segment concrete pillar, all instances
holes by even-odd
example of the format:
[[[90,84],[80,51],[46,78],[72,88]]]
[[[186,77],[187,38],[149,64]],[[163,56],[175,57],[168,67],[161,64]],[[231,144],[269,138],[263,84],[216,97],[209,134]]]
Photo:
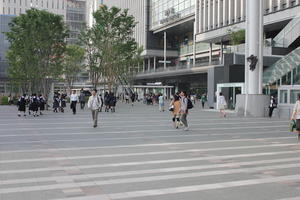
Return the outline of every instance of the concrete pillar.
[[[237,23],[239,22],[239,13],[240,9],[239,2],[243,0],[234,0],[234,22]]]
[[[208,4],[208,12],[207,16],[208,20],[207,24],[208,30],[211,30],[212,20],[212,11],[211,4],[211,0],[207,0]]]
[[[269,11],[270,13],[273,12],[274,7],[273,2],[273,0],[269,0]]]
[[[218,11],[217,8],[216,4],[216,0],[213,0],[213,6],[212,4],[213,14],[212,22],[213,30],[216,26],[217,22],[217,16],[218,18],[217,11]]]
[[[299,5],[299,0],[296,0],[296,5]]]
[[[195,67],[196,63],[196,28],[197,24],[198,23],[194,22],[194,28],[193,43],[193,67]]]
[[[146,66],[144,65],[146,65],[145,60],[144,58],[143,63],[143,72],[145,72],[145,70]]]
[[[204,33],[207,29],[206,30],[207,24],[207,1],[205,0],[204,1],[203,16],[203,31]]]
[[[154,56],[154,71],[156,71],[156,65],[157,59],[156,61],[156,56]]]
[[[247,41],[248,54],[246,58],[252,55],[257,56],[258,60],[263,59],[259,54],[262,52],[263,43],[259,43],[263,40],[261,39],[263,36],[261,31],[262,25],[262,15],[263,15],[261,7],[261,0],[248,0],[247,3],[247,16],[248,14],[247,21],[247,25],[246,29],[248,38]],[[256,67],[254,71],[249,70],[249,63],[246,67],[247,72],[248,70],[248,93],[246,94],[261,94],[261,90],[263,89],[258,87],[263,84],[259,83],[260,70],[262,67],[257,63]]]
[[[210,43],[209,54],[209,65],[211,65],[212,61],[212,43]]]
[[[217,12],[217,22],[218,26],[216,27],[221,27],[222,19],[221,11],[222,9],[222,2],[224,1],[218,0],[218,4],[217,7],[218,5]]]
[[[148,72],[150,72],[151,64],[151,58],[148,58]]]
[[[281,0],[277,0],[277,10],[281,10]]]
[[[221,46],[220,59],[221,64],[224,64],[224,46],[223,42],[221,42]]]
[[[245,19],[245,0],[241,0],[241,6],[240,4],[241,11],[240,15],[241,19],[241,21],[244,21]]]
[[[195,19],[194,30],[194,34],[200,33],[199,32],[199,27],[200,29],[199,24],[200,15],[199,11],[200,7],[199,2],[201,0],[196,0],[195,11]]]
[[[287,8],[290,7],[290,0],[286,0],[286,4]]]
[[[167,62],[166,56],[167,58],[166,52],[167,54],[166,50],[167,52],[167,34],[168,33],[164,32],[164,70],[166,70],[167,66],[166,60]]]
[[[233,5],[232,7],[233,1],[234,0],[228,0],[228,8],[229,6],[228,11],[228,18],[229,24],[232,24],[233,14],[234,14],[233,9]]]
[[[223,26],[226,26],[227,24],[227,17],[228,11],[227,13],[228,0],[223,0]]]
[[[199,8],[198,13],[199,19],[197,24],[195,24],[199,27],[198,29],[198,33],[202,33],[203,31],[203,9],[202,4],[203,6],[203,0],[199,0]]]

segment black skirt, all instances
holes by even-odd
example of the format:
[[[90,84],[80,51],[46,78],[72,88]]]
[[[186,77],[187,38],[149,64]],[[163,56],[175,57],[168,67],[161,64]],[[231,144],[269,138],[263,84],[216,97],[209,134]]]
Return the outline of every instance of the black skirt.
[[[296,119],[296,130],[299,131],[300,131],[300,119]]]

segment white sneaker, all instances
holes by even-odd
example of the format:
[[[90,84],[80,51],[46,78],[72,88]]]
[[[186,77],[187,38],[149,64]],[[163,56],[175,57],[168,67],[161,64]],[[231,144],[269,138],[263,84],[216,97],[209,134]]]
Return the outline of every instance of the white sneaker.
[[[185,126],[184,131],[188,131],[189,129],[190,128],[186,127]]]

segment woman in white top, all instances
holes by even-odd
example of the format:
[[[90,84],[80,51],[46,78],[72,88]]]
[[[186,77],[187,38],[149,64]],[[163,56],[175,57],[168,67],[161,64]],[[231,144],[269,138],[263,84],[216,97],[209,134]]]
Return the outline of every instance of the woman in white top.
[[[225,98],[222,93],[221,91],[218,98],[218,107],[220,111],[220,117],[226,117],[226,114],[225,109],[227,105]]]
[[[298,139],[300,142],[300,95],[298,95],[298,99],[295,104],[292,115],[291,119],[294,120],[296,120],[296,129],[298,133]]]

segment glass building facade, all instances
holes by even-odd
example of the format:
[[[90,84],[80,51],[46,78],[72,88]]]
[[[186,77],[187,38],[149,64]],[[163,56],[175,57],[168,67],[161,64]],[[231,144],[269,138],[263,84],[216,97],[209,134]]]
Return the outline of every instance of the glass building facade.
[[[152,29],[159,28],[159,27],[176,21],[194,14],[195,12],[195,1],[193,0],[151,0],[151,27]]]

